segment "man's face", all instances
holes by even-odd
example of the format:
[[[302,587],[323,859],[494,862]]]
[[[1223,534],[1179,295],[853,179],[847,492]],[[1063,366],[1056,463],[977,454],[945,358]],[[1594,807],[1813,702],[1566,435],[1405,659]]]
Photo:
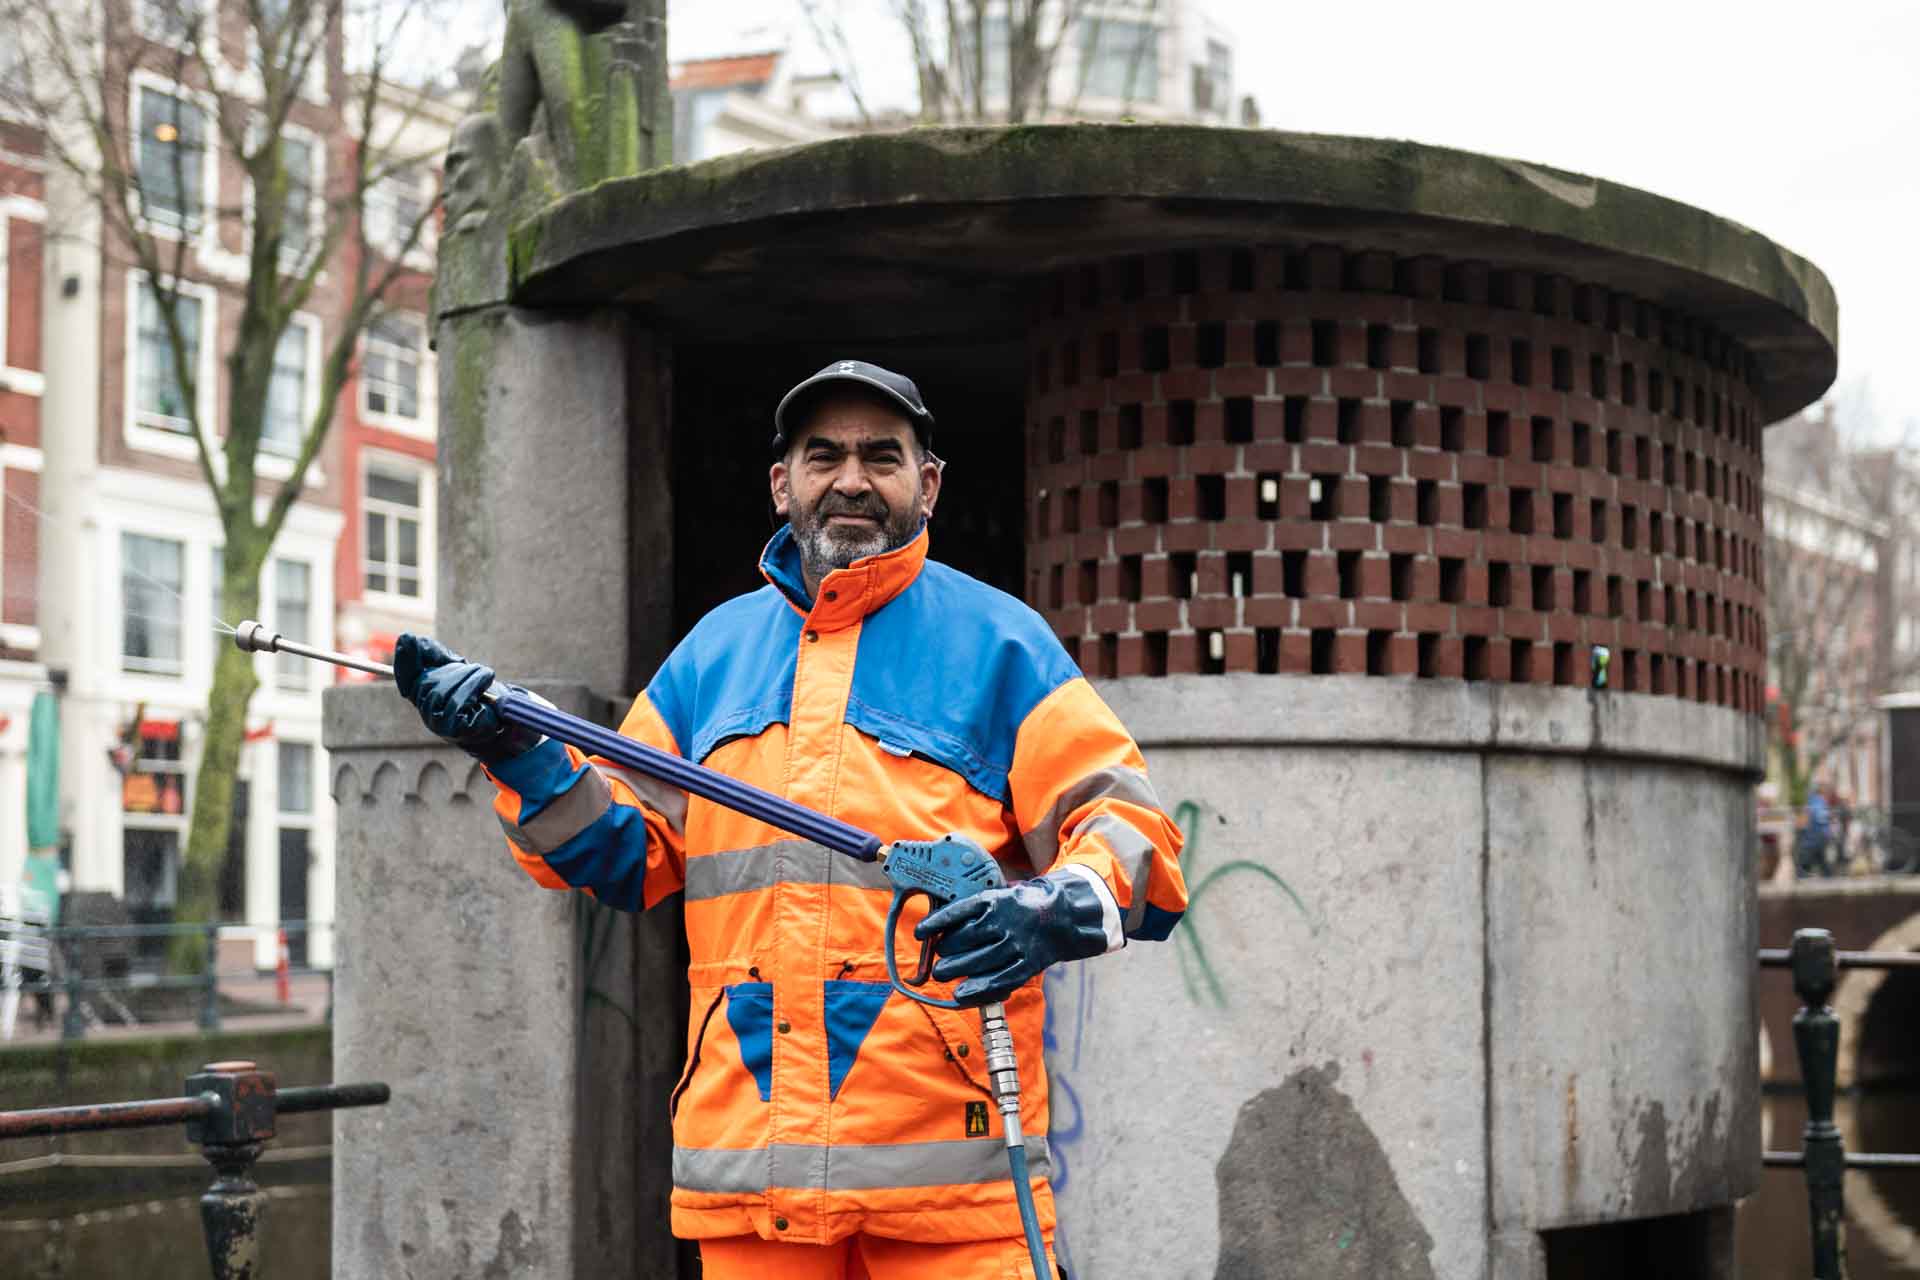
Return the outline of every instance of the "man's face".
[[[902,415],[859,393],[832,392],[822,399],[797,431],[784,459],[769,469],[775,511],[789,520],[801,553],[804,572],[811,590],[832,570],[849,566],[853,561],[907,544],[932,512],[940,484],[939,466],[917,450],[911,425]]]

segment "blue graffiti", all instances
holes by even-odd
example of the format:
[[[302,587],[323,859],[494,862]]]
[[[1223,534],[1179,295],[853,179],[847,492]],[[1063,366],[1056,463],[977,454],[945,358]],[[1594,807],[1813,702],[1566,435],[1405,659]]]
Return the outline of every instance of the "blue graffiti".
[[[1043,1047],[1049,1067],[1050,1110],[1049,1147],[1052,1160],[1051,1185],[1057,1197],[1069,1184],[1071,1163],[1087,1130],[1085,1113],[1072,1080],[1080,1066],[1086,1022],[1092,1001],[1095,978],[1093,967],[1086,964],[1054,967],[1046,975],[1047,1000],[1043,1033]],[[1066,1052],[1057,1018],[1068,983],[1073,983],[1071,1053]],[[1071,1273],[1074,1269],[1064,1217],[1057,1221],[1053,1248],[1057,1262]]]

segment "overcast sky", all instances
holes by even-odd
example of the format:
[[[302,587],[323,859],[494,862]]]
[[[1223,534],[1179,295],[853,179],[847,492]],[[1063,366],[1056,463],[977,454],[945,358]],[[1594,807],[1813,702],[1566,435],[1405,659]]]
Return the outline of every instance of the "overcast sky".
[[[1576,6],[1505,0],[1379,0],[1347,6],[1266,0],[1210,0],[1205,9],[1237,35],[1235,89],[1258,98],[1264,125],[1291,130],[1404,138],[1541,162],[1658,192],[1750,226],[1821,268],[1840,297],[1841,383],[1871,404],[1881,435],[1920,434],[1920,179],[1920,4],[1912,0],[1830,0],[1826,4],[1628,0]],[[799,46],[808,43],[798,0],[674,0],[668,37],[673,58],[779,46],[791,32]],[[884,19],[888,0],[839,0],[860,26],[861,78],[870,95],[906,99],[912,75]]]

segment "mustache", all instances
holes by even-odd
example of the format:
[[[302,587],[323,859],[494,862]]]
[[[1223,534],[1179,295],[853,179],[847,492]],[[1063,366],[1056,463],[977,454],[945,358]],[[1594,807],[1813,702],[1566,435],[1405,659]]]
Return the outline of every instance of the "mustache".
[[[850,499],[829,490],[814,507],[816,519],[824,520],[834,516],[849,516],[869,518],[884,523],[890,516],[890,510],[883,500],[872,494],[864,499]]]

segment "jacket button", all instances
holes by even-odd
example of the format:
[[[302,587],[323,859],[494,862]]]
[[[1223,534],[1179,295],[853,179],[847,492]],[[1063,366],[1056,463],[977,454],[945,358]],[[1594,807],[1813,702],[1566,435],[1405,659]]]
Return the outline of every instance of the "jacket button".
[[[774,1224],[777,1230],[787,1230],[789,1226],[788,1220],[783,1217],[775,1217]]]
[[[969,1056],[970,1050],[970,1046],[966,1043],[962,1043],[957,1048],[958,1055],[963,1058]]]
[[[837,601],[837,591],[828,590],[825,594],[825,600],[830,601]]]
[[[791,1032],[791,1023],[786,1020],[782,1020],[777,1024],[779,1032],[785,1034]]]
[[[806,639],[810,642],[816,642],[819,638],[819,634],[817,630],[808,630],[806,633]]]

